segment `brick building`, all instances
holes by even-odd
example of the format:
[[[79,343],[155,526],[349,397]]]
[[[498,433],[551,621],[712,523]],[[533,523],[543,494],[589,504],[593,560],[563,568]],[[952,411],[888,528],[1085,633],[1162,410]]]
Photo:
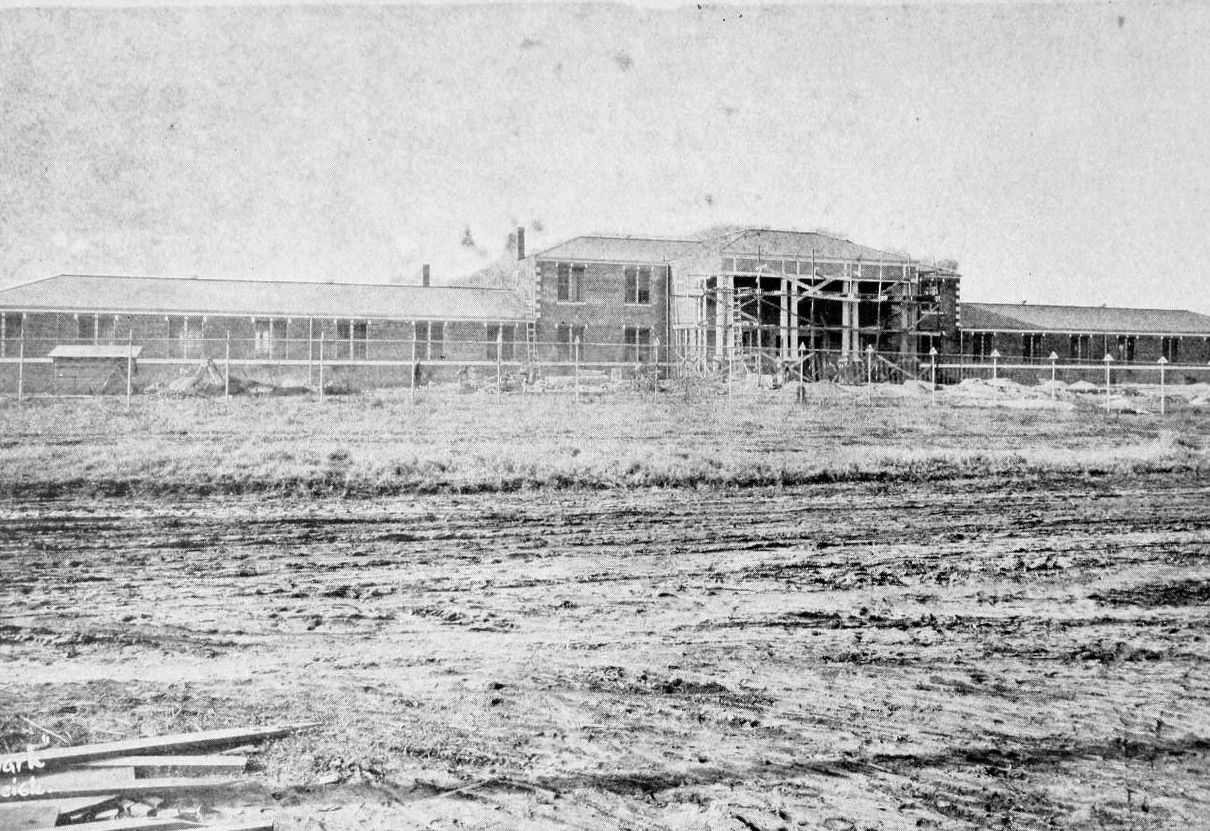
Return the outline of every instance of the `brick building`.
[[[338,370],[368,376],[362,383],[407,383],[413,359],[438,372],[460,366],[537,363],[548,373],[570,372],[574,360],[621,373],[656,361],[668,372],[803,370],[809,379],[863,375],[872,349],[882,377],[907,377],[917,372],[932,350],[967,361],[986,360],[994,349],[1007,359],[1044,363],[1054,351],[1064,363],[1098,360],[1109,350],[1123,364],[1154,362],[1162,354],[1174,365],[1210,361],[1210,317],[1185,311],[962,303],[957,268],[861,245],[826,233],[731,228],[675,239],[585,234],[529,255],[519,228],[515,258],[446,287],[419,285],[75,275],[60,275],[0,290],[0,371],[9,372],[19,353],[34,363],[45,362],[55,346],[137,344],[141,367],[169,367],[211,359],[311,370],[321,359]]]
[[[1020,304],[966,303],[961,308],[961,353],[974,359],[987,359],[994,350],[1011,362],[1048,364],[1052,353],[1063,363],[1098,364],[1108,353],[1119,368],[1125,369],[1132,365],[1153,365],[1162,357],[1171,365],[1204,365],[1210,361],[1210,316],[1189,311],[1135,308]]]

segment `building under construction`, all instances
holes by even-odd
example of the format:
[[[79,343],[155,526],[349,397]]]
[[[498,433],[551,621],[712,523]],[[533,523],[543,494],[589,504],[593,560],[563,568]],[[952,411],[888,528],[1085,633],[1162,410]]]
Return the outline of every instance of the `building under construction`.
[[[425,267],[420,285],[123,276],[57,275],[0,290],[0,388],[47,386],[70,370],[109,371],[122,353],[154,374],[169,375],[204,360],[221,360],[242,367],[251,375],[301,373],[305,383],[329,373],[347,376],[357,385],[412,384],[418,378],[449,379],[476,371],[496,375],[523,370],[525,376],[572,374],[585,365],[612,376],[696,375],[842,381],[901,380],[916,377],[934,349],[948,363],[1008,358],[1027,365],[1061,361],[1082,367],[1112,351],[1120,371],[1162,358],[1170,365],[1202,365],[1210,359],[1210,317],[1187,311],[960,303],[960,277],[953,262],[930,262],[826,234],[744,227],[720,229],[682,238],[593,235],[577,236],[535,253],[526,253],[524,229],[517,229],[515,254],[488,269],[444,285],[431,285]]]
[[[672,264],[671,330],[675,349],[684,361],[703,367],[738,361],[761,370],[801,365],[809,378],[839,377],[866,363],[867,351],[873,351],[885,369],[911,375],[933,348],[950,352],[957,340],[959,276],[954,269],[921,262],[901,254],[877,250],[819,233],[743,229],[686,249]]]

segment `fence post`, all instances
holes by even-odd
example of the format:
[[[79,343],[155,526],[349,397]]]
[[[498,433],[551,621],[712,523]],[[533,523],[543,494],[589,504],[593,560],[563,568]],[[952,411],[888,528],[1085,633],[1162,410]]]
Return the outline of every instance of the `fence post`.
[[[1115,359],[1107,352],[1103,359],[1105,366],[1105,377],[1106,389],[1105,406],[1107,415],[1110,411],[1111,377],[1111,362]]]
[[[934,345],[930,350],[931,376],[931,400],[930,404],[935,407],[936,403],[936,396],[937,380],[936,376],[937,368],[937,358],[938,352]]]
[[[1166,366],[1168,362],[1163,355],[1157,360],[1160,367],[1160,395],[1161,415],[1166,415],[1165,373]]]
[[[131,408],[132,390],[133,358],[133,331],[131,328],[128,332],[128,349],[126,379],[126,408],[128,412]]]
[[[502,358],[503,336],[503,323],[498,330],[496,356],[496,379],[497,383],[496,394],[496,403],[500,405],[502,394]]]
[[[230,330],[227,330],[226,335],[224,365],[224,400],[229,410],[230,394],[230,365],[231,335]]]
[[[575,379],[574,392],[574,403],[578,404],[580,397],[580,354],[581,340],[579,335],[575,335],[573,346],[574,372]]]
[[[805,391],[805,371],[804,366],[806,354],[806,348],[805,344],[800,342],[798,349],[798,364],[799,374],[798,401],[805,403],[806,398]]]
[[[319,342],[318,373],[319,375],[319,401],[322,405],[325,401],[324,357],[325,337],[325,332],[321,331]]]
[[[409,383],[411,404],[416,404],[416,391],[417,357],[418,335],[416,329],[416,324],[413,322],[413,335],[411,351],[411,361],[409,369],[410,382]]]
[[[998,380],[998,361],[1001,356],[997,349],[993,349],[990,354],[992,361],[992,380],[994,381]]]
[[[728,355],[727,362],[727,385],[728,405],[733,404],[733,386],[734,364],[735,351],[734,336],[732,332],[727,334],[732,340],[723,346]]]
[[[654,375],[652,379],[652,391],[658,392],[659,387],[658,384],[660,374],[661,362],[661,340],[657,336],[654,340],[654,352],[652,364]]]
[[[25,337],[25,327],[23,325],[19,343],[17,399],[19,404],[23,399],[24,373]]]
[[[1056,398],[1056,373],[1058,356],[1056,352],[1052,351],[1050,354],[1049,359],[1051,362],[1051,399],[1053,402]]]

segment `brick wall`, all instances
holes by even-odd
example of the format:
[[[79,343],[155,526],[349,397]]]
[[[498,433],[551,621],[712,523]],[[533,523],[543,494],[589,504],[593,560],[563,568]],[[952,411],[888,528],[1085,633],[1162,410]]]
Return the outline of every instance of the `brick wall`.
[[[539,313],[535,335],[539,342],[552,343],[558,341],[560,324],[584,327],[581,359],[587,362],[620,362],[628,360],[624,336],[626,327],[640,327],[650,330],[653,358],[656,338],[660,341],[659,360],[666,360],[668,352],[667,311],[669,269],[665,266],[630,266],[619,263],[583,263],[584,269],[578,301],[559,301],[558,296],[558,263],[542,261],[536,265]],[[651,268],[650,303],[640,304],[628,302],[625,296],[627,267]],[[557,360],[556,356],[544,356],[548,360]]]

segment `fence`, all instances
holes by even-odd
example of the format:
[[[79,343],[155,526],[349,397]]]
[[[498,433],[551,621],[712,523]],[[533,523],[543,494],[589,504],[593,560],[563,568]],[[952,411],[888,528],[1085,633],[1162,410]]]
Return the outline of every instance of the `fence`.
[[[407,340],[329,339],[201,339],[129,338],[115,343],[21,338],[0,343],[0,395],[133,395],[156,389],[206,367],[212,386],[221,385],[224,395],[251,383],[274,388],[310,389],[322,396],[335,383],[350,387],[416,387],[445,382],[494,386],[496,391],[532,389],[539,379],[548,379],[547,389],[580,390],[582,381],[633,381],[652,388],[669,379],[706,379],[726,384],[728,391],[740,384],[769,388],[823,381],[848,384],[899,383],[914,380],[945,386],[970,378],[1005,379],[1031,384],[1053,381],[1115,384],[1144,382],[1166,384],[1210,378],[1210,365],[1102,361],[985,357],[940,353],[876,352],[872,346],[860,353],[808,348],[803,343],[791,359],[781,349],[736,346],[692,352],[663,346],[658,338],[625,343],[575,339],[570,342],[519,342],[506,339],[502,328],[494,340],[451,340],[415,337]],[[69,355],[55,355],[64,347],[78,347]]]

